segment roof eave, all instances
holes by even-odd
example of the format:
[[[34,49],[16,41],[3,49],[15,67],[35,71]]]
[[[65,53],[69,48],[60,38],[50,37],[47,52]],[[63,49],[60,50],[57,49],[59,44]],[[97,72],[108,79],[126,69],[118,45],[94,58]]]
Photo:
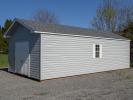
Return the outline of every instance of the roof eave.
[[[13,22],[6,32],[4,33],[3,37],[5,38],[9,38],[10,37],[9,33],[10,35],[10,31],[15,24],[18,23],[22,25],[28,29],[28,30],[33,31],[30,27],[24,24],[16,18],[13,20]]]
[[[69,35],[77,37],[81,36],[90,38],[101,39],[105,39],[112,40],[110,39],[114,40],[127,41],[131,41],[131,40],[124,38],[126,39],[122,39],[112,38],[98,37],[91,36],[83,35],[76,35],[70,34],[58,33],[50,32],[36,31],[30,31],[33,33],[46,34],[56,35],[60,35],[71,36]]]

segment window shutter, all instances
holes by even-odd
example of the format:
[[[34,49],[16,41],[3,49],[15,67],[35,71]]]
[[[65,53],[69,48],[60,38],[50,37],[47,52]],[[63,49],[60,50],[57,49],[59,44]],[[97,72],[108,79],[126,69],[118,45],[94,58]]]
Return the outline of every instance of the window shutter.
[[[95,44],[93,44],[93,58],[95,58]]]

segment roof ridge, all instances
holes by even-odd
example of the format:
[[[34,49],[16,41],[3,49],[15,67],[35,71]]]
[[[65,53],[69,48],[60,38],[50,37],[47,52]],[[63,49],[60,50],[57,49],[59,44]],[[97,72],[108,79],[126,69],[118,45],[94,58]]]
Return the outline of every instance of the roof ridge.
[[[128,40],[128,39],[117,34],[112,32],[99,31],[94,29],[85,28],[76,26],[67,25],[59,24],[51,23],[45,24],[41,22],[29,19],[25,19],[15,18],[14,20],[18,22],[29,29],[29,30],[33,31],[48,32],[55,33],[66,34],[79,35],[83,35],[95,37],[109,38],[116,39],[121,39]]]
[[[87,28],[76,26],[68,25],[62,24],[50,23],[45,24],[39,21],[37,21],[29,19],[25,19],[15,18],[16,20],[21,21],[31,21],[35,23],[40,23],[46,25],[58,25],[68,27],[81,29],[89,30],[98,31],[94,29]],[[99,30],[99,32],[100,32],[100,31]]]

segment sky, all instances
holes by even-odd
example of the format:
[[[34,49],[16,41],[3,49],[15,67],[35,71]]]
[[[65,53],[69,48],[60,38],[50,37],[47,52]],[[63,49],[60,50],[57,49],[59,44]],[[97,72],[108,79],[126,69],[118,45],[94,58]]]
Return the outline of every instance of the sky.
[[[57,17],[60,23],[61,24],[75,26],[84,27],[86,28],[91,27],[91,23],[94,16],[95,16],[97,7],[98,7],[101,2],[101,0],[0,0],[0,25],[4,25],[3,24],[6,18],[7,19],[12,19],[16,18],[31,19],[35,12],[39,9],[46,9],[54,13]]]
[[[85,27],[90,27],[92,19],[95,14],[97,6],[99,5],[99,1],[102,1],[100,0],[0,0],[0,25],[4,25],[3,24],[6,18],[7,19],[12,19],[16,18],[31,19],[35,12],[39,9],[46,9],[54,13],[57,17],[60,23],[62,24],[74,26]]]

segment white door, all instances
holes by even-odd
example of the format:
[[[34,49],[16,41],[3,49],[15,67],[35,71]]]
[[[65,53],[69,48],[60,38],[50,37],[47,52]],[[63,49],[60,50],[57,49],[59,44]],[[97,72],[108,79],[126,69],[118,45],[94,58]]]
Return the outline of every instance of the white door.
[[[18,73],[24,75],[29,76],[29,66],[30,68],[29,59],[29,43],[27,42],[17,42],[15,45],[15,69],[16,73]]]

